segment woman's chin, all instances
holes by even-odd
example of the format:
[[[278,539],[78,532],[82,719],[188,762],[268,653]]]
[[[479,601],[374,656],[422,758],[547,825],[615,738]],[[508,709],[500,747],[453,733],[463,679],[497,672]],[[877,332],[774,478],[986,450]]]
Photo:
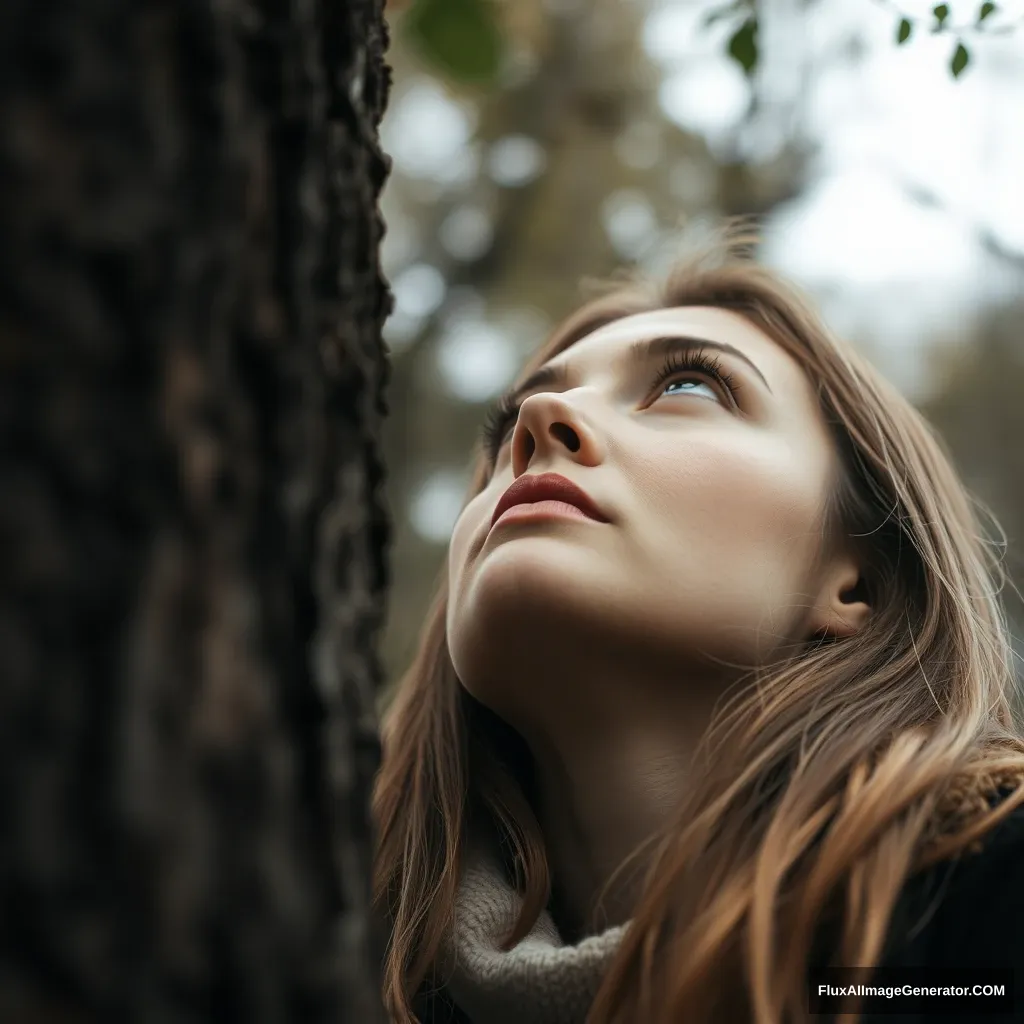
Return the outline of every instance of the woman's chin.
[[[547,537],[530,537],[481,553],[463,578],[463,593],[455,599],[484,605],[500,618],[548,616],[569,610],[580,601],[587,605],[589,596],[615,591],[608,573],[614,568],[596,551]]]

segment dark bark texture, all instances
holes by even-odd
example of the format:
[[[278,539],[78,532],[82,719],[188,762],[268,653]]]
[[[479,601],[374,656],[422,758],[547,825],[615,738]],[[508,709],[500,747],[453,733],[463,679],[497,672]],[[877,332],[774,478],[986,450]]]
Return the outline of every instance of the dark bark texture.
[[[391,300],[376,259],[382,230],[376,202],[388,169],[376,138],[389,84],[381,0],[5,0],[0,6],[0,908],[0,1021],[378,1022],[381,937],[369,914],[369,786],[380,757],[374,709],[389,534],[378,445],[387,368],[379,337]]]

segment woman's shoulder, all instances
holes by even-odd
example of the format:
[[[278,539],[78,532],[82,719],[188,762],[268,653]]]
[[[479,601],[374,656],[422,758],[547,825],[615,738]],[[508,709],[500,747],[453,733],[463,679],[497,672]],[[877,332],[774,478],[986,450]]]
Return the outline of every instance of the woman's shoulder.
[[[937,864],[907,885],[894,913],[889,963],[916,964],[938,967],[1003,967],[1024,966],[1024,805],[1017,807],[966,850],[952,860]]]

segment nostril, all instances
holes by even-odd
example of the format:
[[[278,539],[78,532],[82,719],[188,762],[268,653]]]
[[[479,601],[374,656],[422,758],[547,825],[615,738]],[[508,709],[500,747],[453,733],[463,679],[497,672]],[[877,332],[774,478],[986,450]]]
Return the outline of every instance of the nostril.
[[[574,453],[579,450],[581,443],[578,435],[572,428],[565,424],[559,423],[553,423],[549,428],[552,434],[572,452]]]

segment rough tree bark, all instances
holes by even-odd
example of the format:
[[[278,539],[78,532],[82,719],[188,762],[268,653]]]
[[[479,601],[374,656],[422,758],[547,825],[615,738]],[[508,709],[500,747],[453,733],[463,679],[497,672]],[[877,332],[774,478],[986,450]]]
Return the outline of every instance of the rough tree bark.
[[[377,443],[387,371],[379,335],[391,301],[376,261],[382,227],[375,205],[387,170],[375,135],[388,92],[382,0],[5,0],[0,6],[0,910],[0,1019],[7,1021],[379,1021],[378,976],[382,938],[370,924],[368,789],[379,755],[373,712],[389,531]]]

